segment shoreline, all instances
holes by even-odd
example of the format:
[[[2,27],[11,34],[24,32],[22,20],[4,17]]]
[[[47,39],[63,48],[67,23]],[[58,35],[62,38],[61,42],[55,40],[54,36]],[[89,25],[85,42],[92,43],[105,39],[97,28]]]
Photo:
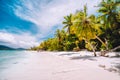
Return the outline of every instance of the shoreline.
[[[27,57],[23,59],[21,59],[9,69],[4,72],[4,76],[3,80],[81,80],[79,79],[84,80],[119,80],[120,78],[120,58],[114,57],[99,57],[101,56],[95,57],[91,54],[92,52],[83,51],[79,52],[40,52],[32,51],[34,52],[29,51],[25,51],[25,52],[27,55]]]

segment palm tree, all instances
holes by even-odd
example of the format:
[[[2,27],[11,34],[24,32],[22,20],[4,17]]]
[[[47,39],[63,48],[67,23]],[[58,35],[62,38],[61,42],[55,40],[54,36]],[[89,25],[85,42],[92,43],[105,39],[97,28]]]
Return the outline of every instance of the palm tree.
[[[57,30],[55,35],[58,40],[59,49],[62,50],[63,50],[62,47],[63,49],[63,45],[65,41],[66,35],[64,30],[58,30],[60,29]]]
[[[118,9],[118,5],[120,5],[120,1],[118,0],[102,0],[102,2],[97,6],[100,7],[98,11],[98,12],[102,14],[103,15],[99,16],[101,19],[101,20],[103,27],[103,31],[105,32],[105,36],[104,37],[106,36],[105,40],[107,44],[105,44],[106,50],[110,49],[108,47],[108,41],[107,43],[108,40],[106,39],[109,39],[110,34],[109,36],[110,30],[111,32],[113,28],[119,25],[118,22],[119,24],[118,15],[119,14],[118,11],[120,10],[120,6]]]
[[[87,13],[87,8],[85,4],[84,9],[85,10],[77,12],[74,16],[73,25],[74,26],[77,28],[77,33],[79,37],[79,39],[83,40],[84,39],[87,44],[91,47],[94,53],[94,56],[96,56],[95,47],[95,45],[91,43],[94,43],[90,41],[92,40],[90,39],[97,39],[106,47],[107,47],[105,43],[105,42],[102,41],[98,36],[102,33],[100,29],[101,25],[102,24],[98,23],[97,18],[96,19],[95,15],[92,15],[88,16]]]
[[[69,15],[64,17],[65,21],[64,19],[63,24],[65,24],[64,28],[67,28],[67,31],[69,35],[71,31],[72,21],[72,14]]]
[[[94,15],[88,16],[87,15],[87,8],[85,4],[84,9],[85,10],[77,12],[74,17],[75,17],[73,23],[74,21],[73,25],[77,28],[77,32],[81,39],[84,39],[87,44],[90,45],[90,46],[92,49],[94,53],[94,56],[96,56],[95,48],[94,45],[89,41],[92,39],[96,37],[96,31],[95,27],[99,26],[95,24],[95,16]]]
[[[118,14],[118,10],[120,10],[120,9],[116,8],[118,7],[119,4],[120,6],[120,1],[118,0],[102,0],[102,2],[97,6],[101,8],[97,11],[103,15],[99,16],[102,18],[104,22],[104,26],[105,28],[109,28],[114,27],[115,23],[117,22],[116,15]]]

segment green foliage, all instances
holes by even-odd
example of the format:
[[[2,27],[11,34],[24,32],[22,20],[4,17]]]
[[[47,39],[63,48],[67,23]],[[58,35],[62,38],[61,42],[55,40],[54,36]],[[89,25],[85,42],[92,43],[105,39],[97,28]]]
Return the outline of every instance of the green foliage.
[[[86,48],[86,49],[95,51],[96,50],[102,50],[102,49],[106,50],[114,48],[120,45],[120,1],[118,0],[102,0],[100,4],[97,6],[99,7],[98,11],[100,14],[99,16],[91,15],[87,15],[87,5],[85,5],[83,10],[77,12],[64,17],[64,21],[63,22],[64,26],[62,30],[60,30],[58,29],[55,33],[55,34],[54,38],[51,38],[44,41],[40,43],[40,46],[31,48],[34,50],[40,50],[57,51],[70,51],[75,50],[75,51]],[[67,28],[67,32],[66,30],[65,28]]]
[[[70,16],[66,16],[64,17],[65,21],[64,19],[63,24],[64,24],[66,25],[62,28],[68,28],[67,31],[69,35],[71,31],[72,21],[72,14],[68,15]]]

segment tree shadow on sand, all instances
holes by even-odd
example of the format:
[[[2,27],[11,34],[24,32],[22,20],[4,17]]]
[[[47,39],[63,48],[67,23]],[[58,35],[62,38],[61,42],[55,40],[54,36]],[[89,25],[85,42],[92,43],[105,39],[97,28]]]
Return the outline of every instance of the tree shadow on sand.
[[[75,54],[79,54],[77,53],[65,53],[63,54],[58,55],[61,56],[67,56],[65,55],[69,56]]]
[[[120,63],[118,63],[114,66],[117,70],[117,71],[119,74],[120,76]]]
[[[87,56],[81,56],[71,57],[70,60],[79,60],[77,59],[86,60],[96,61],[98,60],[94,58],[97,58],[93,56],[89,56],[85,55]]]

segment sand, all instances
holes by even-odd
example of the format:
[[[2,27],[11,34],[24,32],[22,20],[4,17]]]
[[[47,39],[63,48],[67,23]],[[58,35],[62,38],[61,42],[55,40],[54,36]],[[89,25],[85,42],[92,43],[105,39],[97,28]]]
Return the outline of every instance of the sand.
[[[26,58],[20,61],[10,68],[9,71],[5,71],[4,74],[8,75],[2,80],[120,80],[120,57],[118,58],[110,56],[111,57],[103,57],[97,56],[99,57],[94,57],[92,53],[90,52],[84,51],[80,51],[82,52],[25,52],[29,54]]]

